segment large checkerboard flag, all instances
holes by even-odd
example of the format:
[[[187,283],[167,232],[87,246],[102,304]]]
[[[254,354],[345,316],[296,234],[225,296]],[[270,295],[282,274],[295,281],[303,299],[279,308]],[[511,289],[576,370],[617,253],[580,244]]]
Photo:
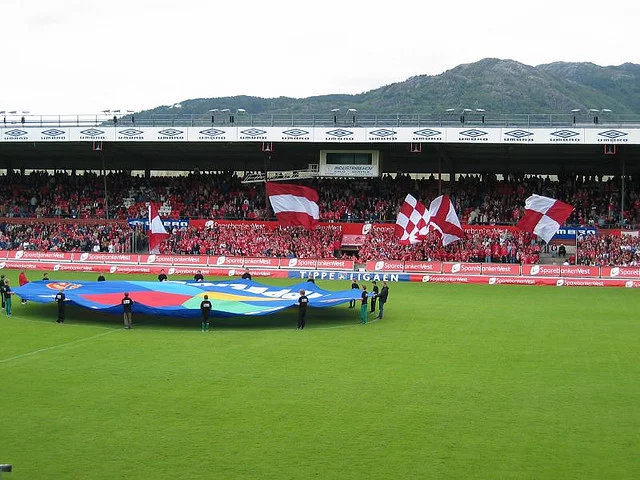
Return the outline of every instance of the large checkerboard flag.
[[[399,243],[403,245],[414,244],[420,243],[426,236],[429,231],[430,215],[429,211],[423,204],[410,194],[407,194],[398,214],[394,230]]]
[[[441,238],[442,244],[446,246],[453,242],[462,239],[464,234],[457,215],[450,199],[447,195],[442,195],[433,200],[428,209],[409,193],[405,199],[399,211],[394,229],[399,243],[404,245],[421,243],[430,231],[436,232]]]
[[[544,239],[548,243],[572,212],[574,207],[561,201],[555,199],[534,194],[525,200],[525,215],[516,226],[520,229],[535,234]]]

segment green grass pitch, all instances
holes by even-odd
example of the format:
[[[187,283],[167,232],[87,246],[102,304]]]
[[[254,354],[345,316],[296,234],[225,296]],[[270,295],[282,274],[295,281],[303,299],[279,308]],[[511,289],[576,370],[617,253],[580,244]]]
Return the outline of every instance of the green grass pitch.
[[[269,317],[215,320],[209,333],[201,333],[198,320],[134,316],[134,330],[123,330],[121,316],[105,316],[70,306],[66,325],[55,324],[56,306],[15,302],[13,317],[0,316],[0,463],[12,463],[14,472],[5,474],[6,480],[73,479],[470,479],[640,479],[640,296],[635,289],[450,285],[393,283],[383,320],[360,326],[357,311],[346,306],[310,310],[305,331],[296,331],[295,310]],[[53,273],[52,279],[95,280],[96,275]],[[349,282],[318,282],[327,289],[348,288]],[[18,272],[5,272],[16,286]],[[38,272],[26,272],[30,278],[42,278]]]

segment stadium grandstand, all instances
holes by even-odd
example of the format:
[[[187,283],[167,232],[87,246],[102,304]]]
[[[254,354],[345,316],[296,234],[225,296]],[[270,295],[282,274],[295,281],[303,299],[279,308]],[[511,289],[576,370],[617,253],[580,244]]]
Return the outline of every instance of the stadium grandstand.
[[[348,118],[329,116],[227,116],[222,119],[192,116],[134,117],[39,117],[0,128],[0,250],[125,253],[144,253],[147,248],[145,228],[148,201],[161,204],[159,212],[171,236],[161,244],[162,254],[295,258],[346,258],[358,263],[379,260],[481,262],[521,264],[564,263],[591,265],[636,265],[640,208],[639,128],[633,119],[611,117],[608,123],[581,122],[567,116],[518,115],[456,119],[446,117],[354,115]],[[392,228],[402,201],[407,192],[428,201],[441,194],[449,195],[465,230],[465,239],[443,248],[434,237],[417,245],[403,246],[395,241]],[[320,226],[312,231],[278,225],[265,195],[264,180],[292,182],[313,187],[319,194]],[[573,233],[546,244],[514,227],[523,214],[525,199],[533,193],[563,200],[576,208],[566,223]]]

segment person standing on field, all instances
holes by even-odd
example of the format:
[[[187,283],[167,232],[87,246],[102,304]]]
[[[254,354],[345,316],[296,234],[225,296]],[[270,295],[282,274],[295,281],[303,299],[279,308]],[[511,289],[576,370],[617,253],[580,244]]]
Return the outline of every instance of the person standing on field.
[[[306,296],[306,292],[303,288],[300,292],[300,296],[298,300],[298,325],[297,330],[303,330],[305,326],[306,322],[306,318],[307,308],[309,301],[308,297]]]
[[[64,292],[64,288],[58,292],[55,297],[55,300],[57,304],[57,309],[58,313],[56,322],[62,324],[64,323],[65,319],[65,306],[66,296]]]
[[[354,290],[359,290],[360,288],[356,281],[354,280],[353,280],[351,285],[351,289]],[[354,308],[356,304],[356,300],[354,299],[355,300],[350,300],[349,304],[349,308]]]
[[[12,292],[10,287],[9,280],[5,278],[4,285],[4,291],[3,293],[4,295],[5,311],[8,317],[12,315],[12,298],[13,292]]]
[[[158,276],[158,281],[163,282],[163,281],[167,281],[167,276],[164,269],[161,269],[160,273]]]
[[[379,291],[379,289],[375,280],[373,281],[372,282],[372,290],[371,307],[370,311],[371,313],[375,313],[376,307],[376,302]]]
[[[132,325],[132,308],[134,301],[129,297],[129,293],[125,292],[121,303],[123,307],[124,321],[124,329],[130,329]]]
[[[361,322],[362,324],[366,324],[367,323],[368,303],[368,294],[367,290],[366,285],[362,285],[361,302],[361,310],[360,314],[361,318]]]
[[[24,271],[25,270],[22,270],[19,275],[18,282],[19,280],[19,286],[21,287],[25,285],[29,282]],[[21,298],[21,304],[23,305],[27,303],[27,300]]]
[[[208,332],[210,323],[209,318],[212,307],[212,305],[206,293],[203,300],[200,305],[201,315],[201,326],[202,332]]]
[[[379,313],[377,317],[374,318],[381,319],[383,318],[384,309],[384,305],[387,303],[389,289],[386,281],[382,281],[382,288],[379,294],[378,295]]]
[[[5,307],[5,298],[4,294],[5,290],[5,275],[1,275],[0,278],[0,295],[2,303],[2,308],[4,311]]]

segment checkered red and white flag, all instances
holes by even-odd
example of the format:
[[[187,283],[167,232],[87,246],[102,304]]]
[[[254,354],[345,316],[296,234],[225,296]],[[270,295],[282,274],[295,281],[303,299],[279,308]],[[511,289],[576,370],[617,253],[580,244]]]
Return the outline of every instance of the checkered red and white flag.
[[[536,234],[548,243],[572,212],[574,207],[561,201],[555,199],[534,194],[525,200],[525,215],[517,225],[519,229]]]
[[[421,242],[426,236],[429,230],[429,225],[430,217],[429,210],[420,202],[410,194],[407,194],[398,214],[395,227],[395,235],[398,239],[398,242],[403,245],[414,244]]]

